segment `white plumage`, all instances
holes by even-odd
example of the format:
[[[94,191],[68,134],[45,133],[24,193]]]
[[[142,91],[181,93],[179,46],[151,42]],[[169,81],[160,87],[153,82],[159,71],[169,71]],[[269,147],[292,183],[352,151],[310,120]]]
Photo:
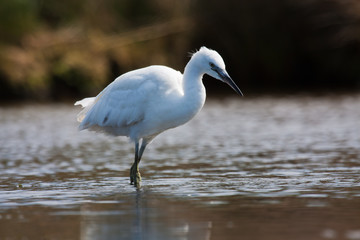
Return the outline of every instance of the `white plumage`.
[[[101,92],[96,97],[86,98],[75,103],[75,105],[80,105],[85,108],[78,114],[77,120],[80,122],[79,130],[86,129],[105,132],[108,134],[116,136],[128,136],[135,144],[135,160],[130,172],[131,183],[139,186],[141,179],[138,165],[147,144],[158,134],[170,128],[176,127],[185,123],[194,117],[204,105],[206,95],[204,86],[202,82],[202,76],[206,74],[223,81],[227,83],[238,93],[242,95],[241,91],[231,79],[225,69],[225,65],[220,55],[215,51],[202,47],[199,51],[194,54],[185,68],[184,75],[177,71],[165,66],[151,66],[128,72],[118,77]],[[138,147],[141,141],[141,148]]]

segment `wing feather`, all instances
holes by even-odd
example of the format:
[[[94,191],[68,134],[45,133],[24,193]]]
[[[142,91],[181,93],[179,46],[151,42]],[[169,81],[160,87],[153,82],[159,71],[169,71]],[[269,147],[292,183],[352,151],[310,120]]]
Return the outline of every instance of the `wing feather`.
[[[181,82],[181,73],[169,68],[161,66],[151,66],[146,68],[140,69],[126,73],[116,79],[94,98],[87,98],[77,102],[76,105],[81,105],[85,108],[78,114],[78,121],[81,122],[79,128],[81,130],[86,129],[99,131],[104,131],[110,134],[130,136],[131,127],[144,120],[148,111],[154,111],[159,108],[165,95],[171,94],[175,91],[179,91]]]
[[[156,90],[156,86],[151,81],[147,81],[143,76],[128,76],[124,75],[118,78],[101,92],[93,101],[93,103],[85,108],[79,115],[78,120],[82,122],[79,126],[80,130],[95,127],[98,131],[98,127],[106,129],[112,128],[116,128],[118,132],[123,132],[120,128],[126,129],[130,126],[135,124],[143,120],[145,114],[148,96]],[[82,101],[78,102],[81,104]]]

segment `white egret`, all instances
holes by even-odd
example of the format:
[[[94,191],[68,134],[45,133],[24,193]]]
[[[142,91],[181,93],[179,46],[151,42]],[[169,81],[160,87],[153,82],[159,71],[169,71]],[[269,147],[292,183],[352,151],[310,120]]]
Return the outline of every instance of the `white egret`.
[[[156,65],[143,68],[128,72],[122,75],[117,78],[95,97],[87,98],[76,102],[75,105],[80,105],[85,108],[78,115],[77,119],[80,123],[79,130],[87,129],[104,132],[111,135],[118,136],[125,136],[129,137],[131,141],[135,143],[135,159],[130,171],[130,183],[139,186],[141,179],[139,168],[139,163],[146,147],[156,136],[165,130],[179,126],[186,123],[191,119],[200,111],[204,104],[206,96],[205,89],[202,80],[203,75],[207,74],[226,83],[239,94],[242,95],[241,91],[230,77],[226,71],[224,62],[221,56],[215,51],[202,46],[199,51],[195,52],[186,66],[183,74],[169,67]]]

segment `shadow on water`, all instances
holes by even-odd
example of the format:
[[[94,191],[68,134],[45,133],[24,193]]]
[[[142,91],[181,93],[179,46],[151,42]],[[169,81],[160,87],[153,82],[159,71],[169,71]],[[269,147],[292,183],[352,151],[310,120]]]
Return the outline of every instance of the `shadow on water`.
[[[96,206],[90,204],[81,208],[81,238],[84,239],[174,239],[210,239],[207,237],[210,233],[211,223],[207,222],[190,221],[182,216],[183,212],[187,212],[187,214],[191,214],[187,208],[186,204],[181,204],[169,201],[146,191],[142,190],[136,190],[136,192],[128,196],[128,202],[122,202],[120,208],[119,204],[109,205],[110,208],[104,212],[103,208],[100,212],[96,212]],[[123,198],[123,194],[115,197]],[[127,205],[125,208],[123,204]]]
[[[139,190],[130,185],[128,175],[133,153],[132,145],[127,143],[126,139],[114,138],[87,132],[77,132],[75,118],[78,109],[65,105],[28,105],[4,107],[0,108],[0,239],[208,239],[360,239],[360,131],[358,127],[360,116],[360,95],[344,95],[335,97],[311,97],[232,99],[220,101],[210,100],[198,117],[183,127],[166,132],[157,138],[147,151],[141,164],[143,185]]]

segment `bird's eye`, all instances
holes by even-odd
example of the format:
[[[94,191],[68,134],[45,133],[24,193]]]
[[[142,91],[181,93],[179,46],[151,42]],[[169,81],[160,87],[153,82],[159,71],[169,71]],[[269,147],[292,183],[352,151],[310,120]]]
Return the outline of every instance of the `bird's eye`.
[[[215,64],[211,62],[209,64],[211,68],[214,68],[215,66]]]

